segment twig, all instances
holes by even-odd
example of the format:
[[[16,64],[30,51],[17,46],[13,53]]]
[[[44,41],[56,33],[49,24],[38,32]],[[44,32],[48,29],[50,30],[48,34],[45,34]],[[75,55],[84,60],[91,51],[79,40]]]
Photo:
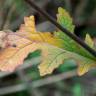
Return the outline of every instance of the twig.
[[[25,74],[24,70],[19,70],[18,69],[17,74],[22,82],[23,82],[27,90],[30,95],[31,96],[32,96],[32,90],[30,89],[32,89],[28,80],[28,79]]]
[[[32,85],[32,88],[36,88],[46,85],[58,82],[59,81],[64,80],[70,78],[74,76],[76,76],[76,71],[74,70],[72,71],[71,71],[63,73],[56,75],[51,76],[40,80],[34,81],[33,80],[30,84],[31,87]],[[25,84],[19,84],[15,85],[2,88],[0,88],[0,95],[3,95],[12,93],[21,91],[26,90]]]
[[[84,40],[82,40],[74,34],[73,34],[70,32],[65,28],[59,24],[58,25],[57,21],[53,18],[47,13],[42,9],[35,4],[32,0],[25,0],[30,6],[40,13],[50,21],[63,32],[75,41],[79,44],[91,54],[96,57],[96,51],[91,48],[84,42],[82,41]]]

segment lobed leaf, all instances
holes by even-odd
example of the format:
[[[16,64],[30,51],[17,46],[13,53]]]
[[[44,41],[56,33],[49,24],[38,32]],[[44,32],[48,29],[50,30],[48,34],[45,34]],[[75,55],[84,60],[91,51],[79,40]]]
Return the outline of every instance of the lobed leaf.
[[[25,17],[24,20],[25,24],[22,24],[20,28],[17,32],[13,33],[15,32],[3,33],[5,34],[4,37],[0,35],[0,41],[2,47],[4,43],[4,48],[3,46],[1,51],[0,49],[0,70],[5,71],[14,71],[19,65],[23,64],[24,61],[28,54],[36,50],[40,49],[42,52],[42,61],[38,67],[40,72],[40,75],[43,76],[47,74],[51,74],[56,67],[57,69],[59,65],[64,63],[65,60],[73,59],[77,63],[78,67],[78,73],[79,75],[83,75],[84,73],[88,72],[89,69],[96,67],[96,58],[95,58],[87,51],[74,41],[61,31],[58,29],[56,33],[55,31],[53,35],[49,32],[37,32],[35,28],[35,21],[34,16],[29,16],[31,17]],[[58,10],[57,21],[68,30],[72,32],[73,35],[74,33],[74,29],[75,27],[72,22],[72,18],[70,16],[64,9],[60,8]],[[94,48],[94,44],[92,39],[91,39],[89,35],[86,35],[85,43],[86,42],[92,48]],[[4,42],[2,45],[2,40],[4,40]]]
[[[12,32],[10,32],[6,33],[6,39],[5,37],[4,39],[3,36],[1,36],[1,41],[2,39],[3,38],[3,40],[7,42],[8,43],[3,43],[5,44],[5,48],[3,48],[0,52],[0,70],[5,71],[14,71],[19,65],[23,64],[24,59],[26,58],[29,53],[41,48],[42,52],[44,48],[43,49],[40,47],[39,46],[43,45],[42,44],[42,43],[46,43],[51,44],[55,46],[62,46],[59,39],[55,38],[51,33],[47,32],[46,33],[38,32],[36,31],[35,26],[34,16],[29,16],[31,17],[27,17],[24,19],[25,23],[25,24],[22,25],[18,31],[14,33]],[[5,35],[5,32],[3,32],[4,33]],[[37,45],[38,47],[36,47]],[[2,32],[1,34],[2,35]],[[35,43],[37,44],[34,44]]]
[[[94,42],[91,38],[89,34],[86,34],[85,42],[92,48],[94,47]]]

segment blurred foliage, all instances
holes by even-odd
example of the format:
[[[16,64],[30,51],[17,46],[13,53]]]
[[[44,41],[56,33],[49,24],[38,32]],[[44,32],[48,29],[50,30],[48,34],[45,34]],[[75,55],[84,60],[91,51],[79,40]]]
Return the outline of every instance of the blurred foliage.
[[[56,82],[48,84],[43,85],[39,87],[33,88],[31,88],[25,85],[25,86],[27,90],[20,91],[20,92],[11,93],[7,95],[0,95],[1,96],[96,96],[96,72],[94,69],[93,71],[88,73],[81,77],[78,77],[75,75],[66,79]],[[61,6],[65,8],[69,11],[71,15],[74,19],[74,22],[77,27],[76,26],[75,32],[77,35],[83,38],[84,38],[85,34],[87,33],[91,34],[92,38],[96,37],[96,0],[35,0],[33,1],[48,12],[48,13],[56,18],[57,9],[60,5]],[[3,30],[9,29],[14,30],[14,31],[18,29],[21,24],[23,23],[23,19],[24,17],[29,15],[34,14],[36,19],[36,24],[47,21],[42,16],[35,11],[23,0],[0,0],[0,29]],[[75,62],[71,60],[72,61],[67,61],[57,69],[54,71],[52,75],[44,77],[40,77],[39,73],[36,67],[34,66],[24,69],[24,73],[25,79],[27,78],[29,82],[33,82],[47,78],[52,77],[52,79],[48,79],[47,83],[52,80],[54,80],[54,78],[51,76],[57,76],[55,79],[59,79],[57,75],[62,74],[64,74],[69,71],[70,73],[70,74],[74,74],[71,72],[75,70],[77,66],[76,66]],[[24,81],[26,85],[27,80],[23,81],[22,81],[20,77],[18,76],[18,72],[15,73],[10,75],[2,78],[0,76],[0,91],[2,87],[3,88],[7,88],[7,86],[9,86],[23,83]],[[38,50],[31,54],[26,58],[27,60],[39,56],[41,52]],[[9,90],[9,89],[10,88],[6,89]],[[29,90],[30,88],[30,91],[27,91]]]

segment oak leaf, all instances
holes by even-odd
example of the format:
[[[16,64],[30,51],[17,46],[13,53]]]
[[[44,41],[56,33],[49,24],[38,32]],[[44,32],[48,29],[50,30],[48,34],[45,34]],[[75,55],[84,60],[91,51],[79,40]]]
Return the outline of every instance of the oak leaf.
[[[6,33],[6,38],[4,38],[3,37],[2,35],[1,38],[2,36],[1,41],[2,39],[3,38],[4,40],[4,41],[8,42],[5,45],[7,46],[1,50],[0,53],[0,70],[5,71],[14,71],[19,65],[23,64],[24,59],[28,56],[28,54],[38,49],[41,49],[43,52],[43,49],[46,50],[43,48],[39,47],[43,44],[41,43],[46,43],[58,46],[61,46],[59,42],[60,42],[59,39],[58,39],[54,37],[53,36],[51,33],[47,32],[46,33],[38,32],[36,31],[35,26],[34,16],[29,16],[31,17],[26,17],[24,18],[25,22],[25,24],[21,25],[20,29],[16,32],[10,32]],[[5,34],[5,32],[2,33]],[[43,53],[45,54],[47,52]]]
[[[59,48],[53,47],[55,48],[50,47],[51,49],[52,50],[48,52],[51,54],[47,55],[47,59],[43,59],[45,60],[45,63],[41,63],[39,66],[40,74],[43,75],[49,74],[53,72],[52,71],[56,68],[61,64],[63,64],[66,59],[68,60],[72,59],[72,60],[76,61],[76,63],[78,66],[78,75],[82,75],[87,72],[92,68],[96,67],[96,58],[94,58],[91,54],[78,44],[74,41],[61,31],[58,28],[57,32],[54,32],[54,36],[61,40],[60,42],[62,45],[63,46],[58,46]],[[58,8],[57,21],[68,30],[72,32],[74,35],[74,30],[75,26],[73,24],[71,16],[69,15],[67,11],[66,12],[63,8],[59,7],[61,8]],[[93,48],[93,43],[94,43],[89,35],[86,35],[86,37],[85,42]],[[60,47],[62,49],[59,49]],[[58,53],[58,57],[57,55]]]
[[[5,71],[14,71],[19,65],[23,64],[24,60],[28,55],[30,53],[34,51],[39,49],[43,52],[41,53],[42,57],[42,61],[38,67],[40,72],[40,75],[43,76],[47,74],[51,74],[55,68],[56,68],[66,60],[72,59],[77,62],[78,68],[78,73],[79,75],[83,75],[84,73],[88,72],[89,69],[96,67],[96,58],[91,55],[91,54],[78,44],[70,38],[60,30],[59,29],[53,34],[52,34],[49,32],[37,32],[35,27],[35,23],[34,16],[29,16],[31,17],[25,17],[24,20],[25,24],[22,24],[20,28],[17,32],[10,32],[6,33],[6,37],[4,38],[3,39],[5,41],[4,46],[0,52],[0,70]],[[59,8],[58,10],[57,21],[68,30],[72,32],[73,35],[75,26],[73,24],[72,19],[68,13],[68,12],[63,9],[64,8]],[[85,42],[93,48],[94,48],[94,43],[89,35],[86,35],[86,37]],[[2,38],[0,39],[2,40]]]

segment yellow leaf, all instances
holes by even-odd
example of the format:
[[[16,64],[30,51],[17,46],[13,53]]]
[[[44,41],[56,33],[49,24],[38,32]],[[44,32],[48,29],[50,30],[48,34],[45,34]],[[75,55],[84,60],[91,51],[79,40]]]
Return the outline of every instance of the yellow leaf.
[[[96,62],[95,61],[80,55],[73,52],[70,52],[66,50],[64,50],[55,46],[47,45],[46,44],[42,46],[44,47],[42,55],[43,60],[39,66],[40,67],[38,67],[40,71],[40,75],[43,76],[47,74],[51,74],[52,73],[54,69],[58,68],[60,65],[64,63],[64,61],[70,59],[75,60],[78,65],[78,75],[80,75],[80,76],[84,74],[89,71],[90,68],[92,68],[96,67]]]
[[[89,34],[86,34],[85,42],[92,48],[94,47],[94,43]]]
[[[24,59],[26,58],[29,53],[34,51],[38,49],[40,49],[42,52],[42,61],[38,67],[40,72],[40,75],[43,76],[47,74],[49,74],[53,72],[53,70],[63,63],[66,59],[71,59],[75,60],[79,67],[78,70],[78,74],[81,75],[87,72],[88,72],[89,69],[94,67],[95,66],[96,68],[96,60],[82,55],[82,54],[77,53],[74,51],[67,50],[65,49],[61,49],[63,45],[67,43],[67,41],[64,43],[62,43],[62,39],[60,39],[56,36],[55,36],[48,32],[44,33],[40,32],[37,32],[35,28],[35,24],[34,17],[32,16],[28,17],[30,18],[26,17],[25,20],[25,25],[24,23],[16,33],[12,32],[6,33],[6,36],[4,36],[3,40],[6,42],[4,47],[0,52],[0,70],[5,71],[13,71],[19,66],[22,64],[23,64]],[[69,47],[70,45],[74,43],[70,43]],[[2,38],[1,39],[2,41]]]
[[[26,17],[24,18],[25,24],[21,25],[20,29],[18,29],[20,30],[15,33],[18,34],[27,38],[33,41],[37,41],[44,42],[54,45],[58,46],[59,47],[63,46],[61,45],[63,44],[59,43],[63,41],[59,39],[49,32],[37,32],[35,28],[35,21],[34,16],[29,16],[31,17]]]

